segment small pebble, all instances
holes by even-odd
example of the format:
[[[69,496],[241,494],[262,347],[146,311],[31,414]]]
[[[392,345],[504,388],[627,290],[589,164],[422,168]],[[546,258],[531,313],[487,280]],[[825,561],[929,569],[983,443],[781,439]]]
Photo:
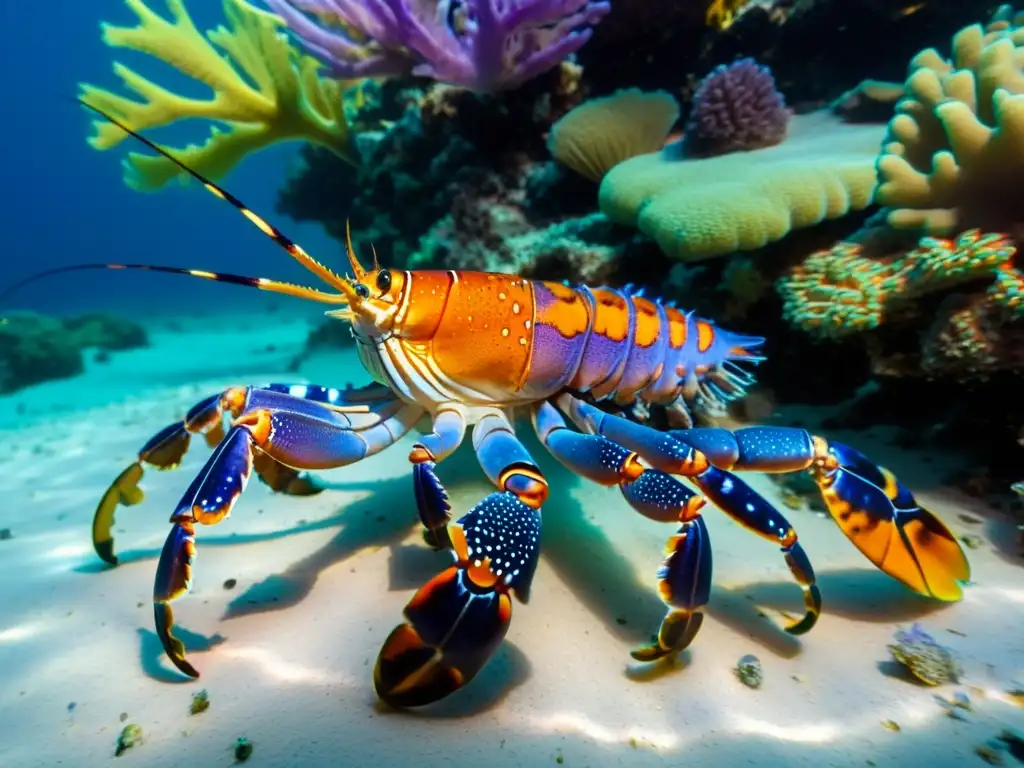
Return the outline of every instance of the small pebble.
[[[0,540],[9,540],[14,538],[13,534],[10,528],[2,528],[0,531]]]
[[[204,689],[197,693],[193,694],[190,709],[190,714],[195,715],[206,711],[210,705],[208,692]]]
[[[756,656],[749,654],[740,658],[737,664],[736,673],[741,682],[748,687],[755,689],[759,688],[763,682],[763,673],[760,661]]]
[[[129,724],[124,727],[118,737],[115,752],[115,756],[120,756],[129,749],[142,744],[143,740],[143,733],[141,727],[135,724]]]
[[[253,750],[253,745],[244,737],[239,737],[234,748],[234,755],[237,762],[246,762],[252,754]]]
[[[234,588],[237,584],[237,579],[233,578],[228,578],[230,579],[225,580],[222,587],[226,590],[230,590]]]
[[[901,730],[899,724],[892,720],[886,720],[881,722],[882,726],[888,730],[894,732],[900,732]]]

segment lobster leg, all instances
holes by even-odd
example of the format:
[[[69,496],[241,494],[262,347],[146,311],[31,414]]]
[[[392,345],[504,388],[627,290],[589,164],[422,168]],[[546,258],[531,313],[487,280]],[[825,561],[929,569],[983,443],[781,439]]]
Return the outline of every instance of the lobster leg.
[[[182,643],[172,634],[173,618],[170,602],[187,592],[191,585],[191,567],[195,555],[194,524],[213,525],[227,517],[246,485],[260,451],[286,467],[308,470],[336,468],[350,464],[387,448],[411,429],[423,412],[418,406],[407,405],[393,397],[374,399],[371,403],[345,410],[267,389],[230,390],[224,397],[240,413],[181,499],[170,519],[173,525],[161,553],[154,588],[154,609],[157,632],[168,656],[179,670],[194,678],[199,674],[185,658]]]
[[[731,483],[711,469],[781,473],[808,470],[819,487],[830,513],[846,535],[875,566],[918,593],[949,603],[962,599],[961,583],[970,580],[970,566],[956,538],[936,516],[919,505],[913,495],[893,474],[843,443],[833,443],[798,428],[760,426],[746,427],[733,432],[717,428],[690,429],[663,433],[603,412],[570,397],[562,401],[576,422],[635,451],[656,469],[688,477],[713,495],[728,497]],[[803,565],[798,561],[790,567],[797,573]]]
[[[217,446],[224,437],[224,413],[229,413],[237,417],[247,397],[245,388],[231,388],[222,393],[206,397],[191,408],[183,420],[169,425],[148,440],[139,452],[137,459],[118,476],[103,495],[95,511],[92,528],[93,546],[98,556],[110,565],[117,565],[112,532],[118,505],[132,506],[141,502],[145,495],[139,485],[147,464],[164,471],[178,466],[189,447],[193,434],[202,434],[210,448]],[[355,390],[341,390],[314,385],[275,383],[267,386],[249,388],[281,393],[327,405],[345,406],[372,400],[390,392],[386,388],[376,385]],[[276,492],[300,496],[314,495],[323,490],[312,475],[283,465],[263,453],[255,457],[254,468],[260,479]]]
[[[515,437],[507,418],[499,412],[484,416],[473,429],[474,447],[483,470],[501,490],[491,494],[447,528],[455,564],[428,581],[413,597],[404,610],[406,622],[396,627],[382,646],[374,671],[375,689],[382,700],[395,707],[416,707],[436,702],[469,683],[485,665],[506,635],[512,614],[512,594],[525,604],[538,560],[541,529],[540,507],[547,495],[547,484],[520,442]]]
[[[639,660],[648,661],[685,649],[695,637],[703,620],[702,608],[710,597],[712,556],[708,531],[699,513],[706,500],[667,473],[643,467],[635,453],[600,435],[580,433],[570,429],[552,404],[543,403],[533,412],[533,422],[538,436],[554,457],[573,472],[602,485],[618,485],[624,497],[633,508],[650,519],[680,524],[679,528],[666,544],[666,559],[658,574],[660,595],[669,608],[655,642],[634,649],[631,654]]]
[[[425,528],[425,540],[436,549],[452,548],[447,535],[447,526],[450,520],[450,506],[447,495],[434,470],[436,463],[453,453],[463,441],[466,430],[466,419],[458,409],[442,409],[434,417],[432,434],[424,435],[413,447],[409,459],[413,466],[414,489],[418,513]]]

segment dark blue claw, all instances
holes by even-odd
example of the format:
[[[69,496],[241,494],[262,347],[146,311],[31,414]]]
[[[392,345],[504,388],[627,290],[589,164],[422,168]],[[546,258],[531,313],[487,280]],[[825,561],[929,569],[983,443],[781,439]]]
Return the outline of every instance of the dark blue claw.
[[[435,463],[430,461],[413,464],[413,476],[415,497],[419,516],[426,530],[424,536],[429,545],[437,549],[446,549],[452,546],[448,535],[447,526],[450,520],[450,504],[447,494],[434,471]]]
[[[692,642],[702,625],[703,615],[699,609],[708,603],[710,595],[712,572],[712,553],[708,531],[702,517],[698,516],[683,524],[667,544],[668,555],[658,574],[660,595],[669,608],[655,642],[634,649],[630,654],[639,661],[651,661],[685,649]]]
[[[418,707],[438,701],[471,681],[494,653],[507,632],[512,612],[511,591],[525,604],[538,559],[541,524],[539,511],[523,503],[511,492],[493,492],[449,528],[456,564],[432,579],[416,593],[405,609],[406,622],[395,628],[382,646],[374,672],[375,689],[382,700],[395,707]]]

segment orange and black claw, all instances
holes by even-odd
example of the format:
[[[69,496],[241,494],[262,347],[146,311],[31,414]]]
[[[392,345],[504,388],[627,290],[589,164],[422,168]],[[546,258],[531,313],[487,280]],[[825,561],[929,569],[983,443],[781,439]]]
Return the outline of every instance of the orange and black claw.
[[[447,530],[447,526],[450,520],[450,505],[448,496],[434,470],[435,462],[428,460],[413,464],[414,493],[419,517],[426,530],[424,537],[428,544],[436,549],[446,549],[452,546]]]
[[[956,602],[962,598],[962,583],[970,580],[970,568],[966,555],[953,533],[931,512],[920,507],[913,495],[890,471],[873,463],[859,452],[841,443],[831,443],[826,450],[833,465],[818,471],[816,477],[829,511],[845,534],[871,562],[883,571],[919,593],[945,602]]]
[[[197,678],[200,673],[186,660],[184,644],[173,633],[174,616],[169,603],[191,590],[192,580],[192,567],[196,554],[193,523],[190,519],[180,518],[175,521],[162,550],[154,585],[154,614],[156,631],[168,657],[179,670],[190,677]]]
[[[470,578],[465,568],[453,565],[419,589],[404,611],[408,622],[394,628],[380,651],[374,672],[374,683],[378,696],[386,703],[397,708],[419,707],[439,701],[470,682],[487,662],[504,638],[511,618],[512,606],[508,593],[477,586]]]
[[[448,529],[456,564],[435,577],[418,591],[404,611],[407,622],[395,628],[382,647],[374,672],[375,687],[381,699],[395,707],[418,707],[440,700],[471,681],[494,653],[508,630],[512,610],[511,593],[525,604],[538,561],[541,530],[541,512],[521,501],[512,493],[498,491],[489,495]]]
[[[668,540],[666,547],[667,558],[659,571],[659,593],[669,610],[654,641],[631,650],[631,656],[640,661],[653,661],[681,651],[690,645],[701,627],[704,615],[699,611],[709,601],[712,576],[712,553],[708,531],[702,517],[698,515],[682,524],[677,533]]]

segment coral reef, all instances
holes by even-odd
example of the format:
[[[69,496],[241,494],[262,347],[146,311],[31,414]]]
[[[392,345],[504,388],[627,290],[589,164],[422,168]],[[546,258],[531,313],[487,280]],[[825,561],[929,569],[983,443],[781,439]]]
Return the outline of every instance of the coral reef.
[[[802,329],[824,336],[840,337],[878,328],[888,313],[898,312],[901,306],[930,293],[944,291],[959,285],[989,278],[991,284],[987,295],[994,304],[1000,305],[1008,316],[1022,316],[1018,294],[1007,292],[1003,287],[1009,280],[1003,275],[1022,275],[1012,264],[1017,249],[1004,235],[970,230],[955,240],[923,238],[918,245],[899,258],[891,256],[875,259],[862,255],[863,246],[843,241],[829,250],[814,253],[779,283],[787,319]]]
[[[663,91],[648,93],[635,89],[625,89],[608,96],[588,100],[568,113],[552,126],[548,140],[548,149],[557,161],[592,181],[598,182],[612,167],[632,157],[653,152],[662,148],[679,116],[679,105],[671,95]]]
[[[84,369],[83,359],[79,348],[70,342],[59,319],[31,313],[12,313],[5,316],[0,323],[0,394],[7,394],[44,381],[70,377],[80,374]]]
[[[150,346],[148,335],[143,327],[125,318],[106,314],[89,314],[70,318],[64,321],[64,330],[72,344],[78,348],[94,348],[106,351],[122,351]]]
[[[102,24],[105,44],[151,54],[213,90],[211,100],[180,96],[149,80],[118,61],[113,69],[126,86],[144,99],[140,102],[85,83],[80,86],[82,100],[107,112],[135,131],[165,126],[186,118],[202,118],[227,125],[227,132],[215,127],[205,143],[174,150],[174,155],[208,178],[220,179],[247,155],[278,141],[298,139],[324,146],[351,164],[358,160],[342,107],[342,93],[353,84],[319,78],[315,59],[297,54],[281,35],[282,19],[241,0],[223,0],[224,14],[231,26],[200,34],[181,0],[165,0],[171,20],[154,13],[142,0],[125,0],[140,22],[132,28]],[[125,182],[139,191],[155,191],[183,174],[166,158],[131,152],[125,160]],[[97,150],[107,150],[120,144],[128,135],[106,120],[97,120],[89,143]]]
[[[474,217],[452,215],[458,200],[478,209],[484,200],[514,210],[533,226],[543,228],[562,219],[587,215],[593,211],[593,183],[573,173],[559,171],[549,157],[544,138],[555,122],[585,98],[579,86],[579,69],[565,63],[516,90],[486,96],[437,84],[425,92],[410,88],[400,92],[403,112],[392,124],[360,136],[364,164],[357,179],[341,162],[314,148],[305,149],[306,167],[293,176],[279,197],[278,210],[296,219],[321,221],[332,236],[343,242],[346,218],[351,220],[356,248],[374,246],[384,262],[396,267],[407,265],[423,247],[440,254],[438,237],[463,223],[472,224]],[[422,266],[431,263],[418,255],[416,263]],[[465,243],[470,229],[457,239]]]
[[[727,65],[720,65],[702,80],[694,96],[690,114],[684,129],[684,147],[687,155],[693,157],[705,157],[774,146],[782,142],[785,137],[789,115],[784,98],[777,90],[770,70],[749,57]]]
[[[709,158],[687,159],[680,142],[670,145],[660,152],[636,157],[613,168],[601,181],[599,207],[613,222],[636,227],[655,240],[667,254],[683,260],[704,259],[741,250],[752,250],[781,239],[794,229],[809,227],[865,208],[871,203],[876,183],[874,161],[884,128],[872,125],[847,125],[827,111],[793,117],[785,143],[751,152],[734,152]]]
[[[1009,224],[1024,224],[1024,74],[1021,70],[1024,55],[1024,14],[1018,17],[1005,5],[985,29],[979,23],[961,30],[953,39],[951,59],[943,59],[934,48],[923,51],[911,62],[905,97],[897,106],[898,113],[890,123],[886,146],[878,162],[880,181],[876,201],[891,209],[888,219],[891,226],[945,236],[972,227],[1001,230]]]
[[[7,313],[0,321],[0,394],[7,394],[41,382],[75,376],[84,371],[83,348],[94,348],[107,351],[127,350],[148,345],[148,338],[144,329],[129,320],[106,315],[90,315],[62,319],[30,312]]]
[[[322,61],[333,75],[342,78],[394,76],[408,73],[481,92],[513,88],[554,67],[583,46],[592,36],[592,27],[611,10],[608,2],[594,0],[518,0],[512,3],[495,0],[442,0],[435,4],[404,0],[385,3],[378,0],[268,0],[268,4],[286,20],[305,49]]]

